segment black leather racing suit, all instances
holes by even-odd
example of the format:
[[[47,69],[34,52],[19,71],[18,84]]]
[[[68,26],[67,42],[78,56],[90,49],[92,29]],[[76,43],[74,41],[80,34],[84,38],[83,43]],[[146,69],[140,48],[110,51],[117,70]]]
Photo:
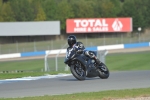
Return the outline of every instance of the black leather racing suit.
[[[100,64],[100,62],[98,58],[96,56],[92,51],[85,50],[85,48],[82,42],[76,42],[72,47],[68,47],[67,49],[67,53],[65,54],[67,54],[73,50],[74,49],[76,49],[77,52],[81,52],[85,54],[87,56],[95,60],[97,64]]]

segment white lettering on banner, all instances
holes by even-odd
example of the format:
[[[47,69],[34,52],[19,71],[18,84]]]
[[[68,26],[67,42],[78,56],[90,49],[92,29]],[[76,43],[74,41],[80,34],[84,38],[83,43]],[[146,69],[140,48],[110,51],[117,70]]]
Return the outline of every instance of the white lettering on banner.
[[[117,18],[112,25],[112,27],[114,30],[115,31],[121,31],[123,26],[121,22],[121,20],[120,22]]]
[[[74,28],[74,32],[86,32],[86,28]]]
[[[108,27],[95,27],[91,28],[74,28],[74,32],[101,32],[108,31]]]
[[[88,20],[89,24],[90,22],[90,27],[91,27],[95,26],[92,24],[96,21],[94,20]]]
[[[93,32],[97,32],[104,31],[108,31],[108,27],[94,27],[93,30]]]
[[[77,19],[79,20],[74,20],[74,21],[76,25],[76,27],[89,27],[87,26],[93,27],[106,26],[108,26],[108,24],[107,24],[105,19],[99,20],[101,19],[94,20],[96,19],[91,19],[85,20],[87,19],[81,20]]]
[[[88,28],[87,32],[88,30],[88,32],[92,32],[91,28]]]

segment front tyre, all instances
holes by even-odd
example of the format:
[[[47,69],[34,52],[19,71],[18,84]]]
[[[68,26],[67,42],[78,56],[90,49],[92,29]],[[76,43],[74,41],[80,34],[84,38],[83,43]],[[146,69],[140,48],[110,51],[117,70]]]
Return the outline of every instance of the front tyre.
[[[76,79],[81,80],[79,81],[85,80],[86,76],[86,72],[81,66],[71,65],[70,68],[71,72]]]
[[[109,69],[107,67],[104,63],[101,63],[101,65],[99,65],[99,70],[98,68],[99,76],[101,79],[107,79],[108,78],[110,73],[109,74]]]

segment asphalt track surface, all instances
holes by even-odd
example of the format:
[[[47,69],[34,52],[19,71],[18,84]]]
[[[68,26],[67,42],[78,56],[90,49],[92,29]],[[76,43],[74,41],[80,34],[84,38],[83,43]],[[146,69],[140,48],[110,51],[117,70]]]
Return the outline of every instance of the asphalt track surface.
[[[150,87],[150,70],[146,70],[148,71],[124,71],[114,72],[110,72],[110,77],[107,79],[100,79],[99,77],[93,78],[88,78],[84,81],[79,81],[72,76],[73,75],[58,78],[44,79],[35,80],[29,81],[24,81],[14,82],[10,83],[0,84],[0,98],[8,98],[25,97],[36,96],[51,95],[68,94],[86,92],[93,92],[109,90],[131,89],[136,88],[145,88]]]

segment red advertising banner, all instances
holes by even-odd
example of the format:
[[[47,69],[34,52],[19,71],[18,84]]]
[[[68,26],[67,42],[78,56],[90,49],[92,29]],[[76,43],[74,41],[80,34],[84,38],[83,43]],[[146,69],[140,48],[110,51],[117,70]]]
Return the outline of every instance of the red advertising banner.
[[[66,22],[66,32],[69,33],[85,33],[100,32],[131,32],[132,30],[132,18],[83,18],[79,19],[67,19]]]

